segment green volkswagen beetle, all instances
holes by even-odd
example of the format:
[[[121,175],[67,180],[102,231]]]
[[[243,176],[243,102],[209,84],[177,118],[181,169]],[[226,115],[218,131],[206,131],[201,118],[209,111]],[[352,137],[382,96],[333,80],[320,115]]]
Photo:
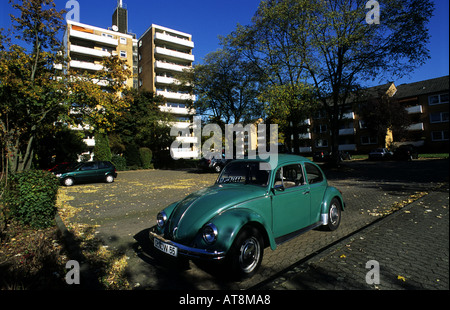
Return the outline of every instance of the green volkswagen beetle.
[[[316,227],[323,226],[331,231],[337,229],[341,220],[341,211],[345,208],[341,192],[328,184],[325,176],[319,166],[304,157],[279,154],[277,166],[269,169],[269,160],[245,159],[232,161],[223,169],[214,185],[196,192],[177,202],[170,205],[157,215],[157,224],[150,231],[150,237],[155,248],[171,256],[193,259],[220,260],[229,268],[231,273],[239,278],[250,277],[256,272],[262,261],[264,249],[270,247],[273,251],[280,244]]]

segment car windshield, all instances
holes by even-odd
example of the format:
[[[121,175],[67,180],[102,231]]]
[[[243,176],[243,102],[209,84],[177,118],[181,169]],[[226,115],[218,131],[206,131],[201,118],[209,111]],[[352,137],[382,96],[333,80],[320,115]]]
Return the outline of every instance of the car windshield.
[[[260,170],[260,162],[240,162],[232,162],[226,166],[222,172],[217,180],[216,184],[227,184],[231,183],[250,184],[261,186],[267,186],[269,178],[269,171],[265,170]]]

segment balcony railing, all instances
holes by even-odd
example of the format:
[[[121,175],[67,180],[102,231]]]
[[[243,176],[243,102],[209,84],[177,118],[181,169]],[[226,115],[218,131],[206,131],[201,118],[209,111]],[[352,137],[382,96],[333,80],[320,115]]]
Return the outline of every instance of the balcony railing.
[[[173,71],[182,72],[183,70],[190,69],[190,67],[188,66],[183,66],[166,62],[158,61],[156,61],[155,64],[155,68],[168,70]]]
[[[71,29],[70,32],[70,36],[91,41],[98,42],[102,43],[107,45],[118,46],[118,39],[114,39],[109,37],[92,34],[84,32]]]
[[[184,39],[183,39],[166,34],[160,33],[155,33],[155,40],[158,40],[180,45],[191,48],[194,48],[194,43],[195,42]]]
[[[407,130],[410,131],[423,131],[424,129],[424,124],[422,123],[415,123],[417,124],[413,124],[407,127]]]
[[[156,47],[155,49],[155,53],[157,54],[171,57],[185,60],[193,62],[195,59],[194,55],[188,54],[189,53],[184,53],[173,50],[160,47]]]
[[[71,61],[70,62],[70,67],[76,68],[89,70],[98,71],[103,69],[103,67],[101,64],[97,64],[89,62],[73,60]]]
[[[72,52],[86,55],[98,57],[110,57],[111,55],[112,54],[106,51],[98,50],[90,48],[88,48],[72,44],[70,47],[70,52]]]
[[[195,111],[192,111],[192,112],[188,109],[187,108],[171,107],[163,106],[159,106],[159,108],[162,112],[166,112],[174,114],[187,115],[195,114]]]
[[[345,129],[340,129],[339,131],[339,135],[354,135],[356,132],[355,128],[343,128]]]
[[[159,95],[160,95],[168,99],[181,100],[191,100],[195,101],[195,95],[186,94],[182,93],[171,92],[165,91],[157,91],[156,94]]]
[[[416,105],[418,106],[413,106],[406,108],[406,111],[409,113],[407,114],[423,113],[423,109],[422,105]]]

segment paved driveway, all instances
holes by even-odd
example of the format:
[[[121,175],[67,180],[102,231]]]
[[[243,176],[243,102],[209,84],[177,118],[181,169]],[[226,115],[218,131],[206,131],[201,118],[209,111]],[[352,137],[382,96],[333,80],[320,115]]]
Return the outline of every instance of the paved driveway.
[[[441,182],[448,182],[448,160],[420,160],[411,162],[380,162],[358,161],[348,162],[339,170],[325,171],[330,184],[337,187],[342,191],[347,207],[343,215],[341,226],[336,232],[313,230],[282,245],[275,251],[266,249],[260,271],[253,278],[240,282],[225,282],[214,276],[214,272],[208,271],[192,263],[186,268],[167,258],[155,259],[146,237],[148,228],[154,225],[156,214],[167,205],[184,197],[194,191],[213,184],[218,174],[191,171],[172,171],[158,170],[119,172],[119,178],[112,184],[87,184],[61,189],[67,199],[67,203],[78,211],[76,215],[66,222],[66,226],[78,222],[96,226],[97,235],[108,246],[124,253],[129,257],[127,271],[129,281],[132,287],[155,289],[245,289],[250,288],[275,275],[304,259],[319,252],[376,220],[384,213],[390,212],[395,203],[406,200],[413,194],[430,190]]]

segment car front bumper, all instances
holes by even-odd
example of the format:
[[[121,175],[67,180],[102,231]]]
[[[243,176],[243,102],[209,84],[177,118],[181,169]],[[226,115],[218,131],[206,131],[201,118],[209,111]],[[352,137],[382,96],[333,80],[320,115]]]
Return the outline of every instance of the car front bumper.
[[[164,238],[156,233],[156,227],[152,227],[149,232],[150,241],[154,244],[154,240],[155,238],[164,243],[176,247],[177,249],[178,256],[182,256],[193,259],[217,260],[221,260],[221,259],[225,258],[225,252],[212,250],[189,247]]]

